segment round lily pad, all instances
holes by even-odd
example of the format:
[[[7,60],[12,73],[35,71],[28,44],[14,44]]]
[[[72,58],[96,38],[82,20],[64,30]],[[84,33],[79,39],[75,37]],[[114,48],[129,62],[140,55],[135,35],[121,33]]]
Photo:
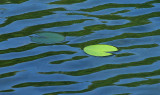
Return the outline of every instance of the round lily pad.
[[[39,44],[52,44],[60,42],[64,40],[66,38],[64,36],[57,33],[49,32],[39,32],[41,33],[36,33],[37,36],[29,36],[31,37],[31,41],[35,42]]]
[[[95,56],[109,56],[113,54],[111,53],[107,53],[110,52],[117,51],[119,50],[115,47],[110,45],[100,44],[96,44],[98,45],[93,45],[87,46],[84,48],[84,52],[90,55]]]

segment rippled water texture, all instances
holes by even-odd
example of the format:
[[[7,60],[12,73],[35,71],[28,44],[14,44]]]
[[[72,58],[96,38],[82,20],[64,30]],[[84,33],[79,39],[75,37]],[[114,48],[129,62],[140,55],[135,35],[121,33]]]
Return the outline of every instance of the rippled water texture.
[[[160,45],[160,0],[0,0],[0,95],[160,95]],[[95,44],[105,44],[117,47],[120,51],[114,52],[114,55],[106,57],[97,57],[85,54],[82,49],[89,45],[93,45]],[[54,44],[38,44],[31,41],[30,36],[34,35],[39,31],[55,32],[65,36],[65,41]]]

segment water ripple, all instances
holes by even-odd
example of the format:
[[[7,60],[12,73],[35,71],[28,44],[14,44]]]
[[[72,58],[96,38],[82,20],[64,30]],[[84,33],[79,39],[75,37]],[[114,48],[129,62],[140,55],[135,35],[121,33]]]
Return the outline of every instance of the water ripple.
[[[159,25],[160,15],[159,6],[160,0],[136,0],[128,2],[127,0],[102,0],[98,1],[88,0],[20,0],[2,0],[0,3],[0,85],[1,83],[0,91],[0,95],[132,95],[159,95],[159,89],[157,88],[160,84],[159,64],[160,60],[159,52],[160,44],[160,30]],[[115,46],[120,50],[111,56],[105,57],[97,57],[88,55],[84,53],[83,48],[89,45],[93,45],[95,44],[106,44]],[[46,44],[38,44],[31,41],[29,37],[34,35],[38,32],[42,32],[44,31],[56,32],[66,37],[64,42],[48,45]]]

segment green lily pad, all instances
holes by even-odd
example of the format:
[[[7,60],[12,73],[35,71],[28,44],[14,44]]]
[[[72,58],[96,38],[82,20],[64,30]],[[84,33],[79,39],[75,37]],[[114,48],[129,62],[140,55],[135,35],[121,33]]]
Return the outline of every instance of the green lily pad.
[[[107,53],[110,52],[117,51],[119,50],[115,47],[110,45],[100,44],[96,44],[98,45],[93,45],[87,46],[84,48],[84,52],[90,55],[97,56],[109,56],[113,54],[111,53]]]
[[[41,44],[52,44],[60,42],[64,40],[66,38],[64,36],[57,33],[49,32],[42,32],[35,34],[38,36],[30,36],[31,40],[31,41]]]

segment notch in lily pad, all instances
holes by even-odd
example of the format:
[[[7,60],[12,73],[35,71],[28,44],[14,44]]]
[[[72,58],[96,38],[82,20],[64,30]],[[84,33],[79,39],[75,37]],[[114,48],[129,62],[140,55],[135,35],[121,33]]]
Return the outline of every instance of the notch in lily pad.
[[[41,33],[36,33],[37,36],[30,36],[31,40],[31,41],[35,42],[39,44],[52,44],[60,42],[64,40],[66,38],[62,35],[57,33],[51,32],[39,32]]]
[[[119,50],[115,47],[110,45],[100,44],[96,44],[98,45],[93,45],[87,46],[83,49],[85,53],[86,53],[93,56],[109,56],[114,54],[111,53],[107,53],[110,52],[118,51]]]

